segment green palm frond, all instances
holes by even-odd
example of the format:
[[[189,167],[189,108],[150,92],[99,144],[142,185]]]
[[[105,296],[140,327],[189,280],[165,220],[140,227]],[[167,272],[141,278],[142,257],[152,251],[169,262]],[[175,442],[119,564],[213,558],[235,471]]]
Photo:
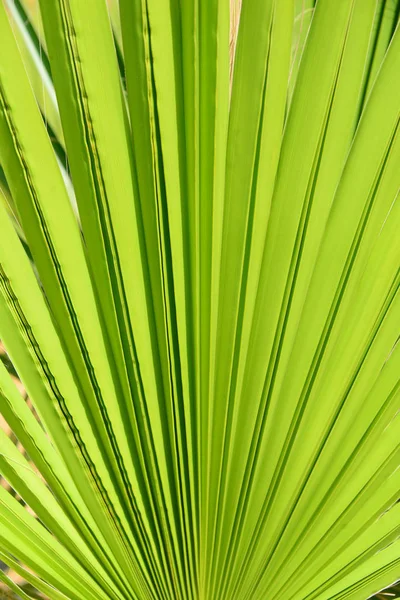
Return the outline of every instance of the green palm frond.
[[[400,3],[396,0],[99,0],[39,0],[1,0],[0,11],[0,339],[6,353],[0,364],[0,562],[0,590],[15,597],[66,600],[362,600],[397,597],[400,574],[400,201],[400,77]]]

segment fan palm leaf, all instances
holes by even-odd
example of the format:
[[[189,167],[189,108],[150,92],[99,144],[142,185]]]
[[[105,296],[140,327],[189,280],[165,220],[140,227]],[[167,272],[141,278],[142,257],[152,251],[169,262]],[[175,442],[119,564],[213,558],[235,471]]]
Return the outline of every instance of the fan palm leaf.
[[[400,343],[400,205],[398,201],[400,186],[400,33],[397,28],[400,6],[397,0],[189,0],[118,0],[40,0],[40,11],[27,0],[3,0],[0,4],[0,252],[0,337],[15,375],[0,363],[0,413],[16,441],[0,430],[0,473],[8,487],[0,487],[0,558],[20,579],[0,571],[2,583],[21,598],[41,596],[53,600],[262,600],[360,600],[389,597],[397,591],[379,592],[400,578]]]

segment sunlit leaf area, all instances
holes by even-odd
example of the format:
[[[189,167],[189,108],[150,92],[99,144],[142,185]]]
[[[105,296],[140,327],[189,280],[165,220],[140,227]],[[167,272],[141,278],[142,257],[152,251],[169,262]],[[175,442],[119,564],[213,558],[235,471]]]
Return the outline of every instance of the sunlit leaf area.
[[[400,33],[400,0],[0,0],[0,598],[62,600],[387,600],[400,598]]]

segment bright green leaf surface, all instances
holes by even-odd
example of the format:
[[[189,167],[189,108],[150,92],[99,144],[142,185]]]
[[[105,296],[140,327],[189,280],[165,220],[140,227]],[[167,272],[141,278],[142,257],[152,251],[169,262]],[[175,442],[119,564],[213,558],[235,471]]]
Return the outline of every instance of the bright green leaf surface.
[[[115,0],[1,0],[0,13],[0,339],[34,410],[0,363],[0,415],[13,437],[0,430],[0,523],[0,559],[21,578],[50,600],[364,600],[400,578],[400,299],[400,137],[400,43],[399,0]],[[30,589],[0,570],[0,587],[21,598],[31,598]]]

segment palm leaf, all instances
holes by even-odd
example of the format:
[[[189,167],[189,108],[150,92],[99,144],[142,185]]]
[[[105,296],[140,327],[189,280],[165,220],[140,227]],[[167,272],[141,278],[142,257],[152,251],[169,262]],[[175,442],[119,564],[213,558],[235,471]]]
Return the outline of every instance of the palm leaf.
[[[11,570],[0,573],[1,585],[16,597],[82,600],[127,599],[309,600],[385,598],[397,593],[395,587],[382,591],[399,579],[400,493],[400,303],[399,172],[400,62],[399,3],[395,0],[279,0],[122,0],[105,3],[98,0],[40,0],[40,10],[27,0],[0,2],[0,338],[7,352],[7,367],[0,363],[0,411],[5,430],[0,432],[0,560]]]

